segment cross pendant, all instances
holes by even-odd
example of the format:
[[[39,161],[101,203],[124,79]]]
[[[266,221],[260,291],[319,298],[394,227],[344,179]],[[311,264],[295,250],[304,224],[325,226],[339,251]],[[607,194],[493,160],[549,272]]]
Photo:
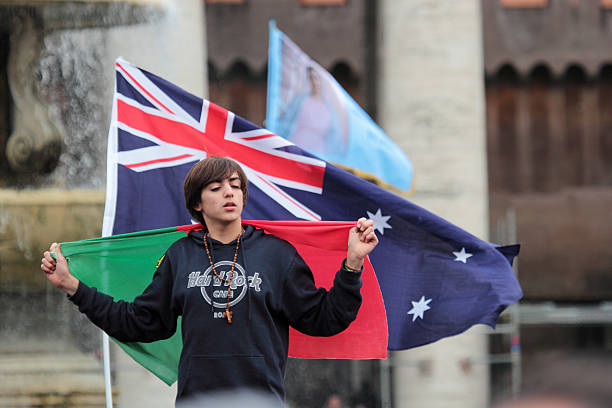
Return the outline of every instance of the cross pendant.
[[[226,315],[228,322],[228,324],[231,324],[232,322],[231,316],[233,313],[232,311],[226,310],[224,314]]]

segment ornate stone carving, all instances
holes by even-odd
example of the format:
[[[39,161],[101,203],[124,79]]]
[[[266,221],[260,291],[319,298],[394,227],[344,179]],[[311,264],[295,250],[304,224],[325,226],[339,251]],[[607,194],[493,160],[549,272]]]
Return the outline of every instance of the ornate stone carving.
[[[10,43],[10,52],[8,60],[8,80],[13,102],[13,131],[7,142],[6,153],[9,164],[17,172],[37,172],[44,171],[57,162],[61,150],[62,140],[61,123],[54,117],[51,106],[41,93],[39,87],[42,76],[39,63],[41,55],[42,43],[42,24],[34,15],[23,13],[12,18],[12,29]]]
[[[100,84],[98,80],[91,81],[91,85],[83,84],[77,89],[71,88],[70,80],[75,79],[73,75],[58,82],[54,74],[64,74],[63,70],[71,68],[70,60],[74,55],[53,55],[46,46],[55,38],[66,32],[65,45],[70,46],[72,36],[82,35],[75,32],[83,28],[95,28],[140,23],[153,20],[161,16],[164,9],[160,0],[88,0],[80,2],[61,0],[50,2],[0,0],[0,27],[10,33],[10,51],[8,56],[7,71],[10,92],[12,99],[12,132],[7,141],[5,154],[9,165],[15,173],[30,176],[51,172],[56,167],[61,152],[73,154],[65,149],[65,138],[69,132],[80,134],[83,129],[75,128],[70,121],[74,119],[72,112],[81,113],[83,106],[92,110],[93,106],[87,105],[86,96],[94,97],[92,93],[78,94],[84,90]],[[80,44],[86,50],[105,46],[96,42],[94,33],[91,45],[86,40]],[[48,67],[50,59],[61,64],[54,67]],[[88,69],[93,73],[100,64],[95,64]],[[81,121],[91,121],[92,117],[85,115]],[[88,157],[78,157],[77,159],[88,163]]]

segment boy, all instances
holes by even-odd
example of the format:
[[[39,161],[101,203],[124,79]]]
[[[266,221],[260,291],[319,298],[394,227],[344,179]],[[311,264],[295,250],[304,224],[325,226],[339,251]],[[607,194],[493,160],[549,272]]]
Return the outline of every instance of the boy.
[[[185,202],[190,214],[204,226],[203,230],[192,232],[172,245],[161,260],[150,285],[132,302],[117,301],[80,282],[71,273],[58,245],[56,263],[47,250],[40,265],[50,282],[67,293],[69,297],[92,322],[117,340],[125,342],[150,342],[170,337],[176,330],[177,318],[181,316],[183,348],[179,364],[177,400],[195,394],[242,387],[268,391],[284,401],[283,377],[287,359],[289,325],[306,334],[317,336],[331,336],[344,330],[355,318],[361,303],[361,272],[364,259],[378,243],[371,220],[359,219],[349,233],[347,256],[336,275],[333,286],[329,291],[315,287],[312,273],[294,248],[288,243],[251,226],[242,226],[241,214],[248,196],[246,175],[236,162],[223,157],[210,157],[196,164],[189,172],[184,182]]]

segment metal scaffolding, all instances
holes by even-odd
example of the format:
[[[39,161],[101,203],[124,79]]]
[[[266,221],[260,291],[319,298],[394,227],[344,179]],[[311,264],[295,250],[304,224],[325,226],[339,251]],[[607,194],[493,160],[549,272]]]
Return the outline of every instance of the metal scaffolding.
[[[522,323],[521,305],[517,303],[510,306],[504,311],[500,317],[500,321],[495,330],[490,332],[490,335],[496,335],[509,336],[509,349],[507,353],[503,353],[489,354],[489,364],[511,364],[511,393],[514,398],[519,395],[521,388],[521,377],[522,363],[521,352],[520,329]],[[516,214],[513,210],[509,210],[504,218],[496,224],[496,228],[491,233],[491,237],[493,241],[499,244],[515,244],[517,241]],[[519,259],[514,259],[513,268],[518,279],[519,273]]]

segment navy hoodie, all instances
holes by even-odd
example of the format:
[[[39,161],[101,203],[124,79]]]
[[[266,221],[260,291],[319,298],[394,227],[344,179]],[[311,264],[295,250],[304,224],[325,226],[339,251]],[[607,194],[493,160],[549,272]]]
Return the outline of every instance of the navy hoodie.
[[[204,246],[202,231],[192,231],[188,236],[177,241],[169,248],[160,263],[149,286],[132,302],[116,301],[81,282],[76,293],[70,298],[89,319],[112,337],[123,342],[150,342],[167,338],[176,333],[177,317],[182,316],[181,325],[183,348],[179,363],[177,399],[192,395],[232,388],[244,387],[266,390],[284,400],[283,379],[288,351],[289,325],[307,335],[320,336],[332,336],[346,329],[355,318],[361,303],[360,289],[362,284],[360,274],[340,267],[330,291],[315,287],[312,272],[290,243],[247,225],[240,242],[230,295],[231,325],[223,314],[227,300],[227,284],[214,277]],[[229,277],[236,246],[236,240],[227,244],[208,238],[209,247],[217,273],[223,277]]]

